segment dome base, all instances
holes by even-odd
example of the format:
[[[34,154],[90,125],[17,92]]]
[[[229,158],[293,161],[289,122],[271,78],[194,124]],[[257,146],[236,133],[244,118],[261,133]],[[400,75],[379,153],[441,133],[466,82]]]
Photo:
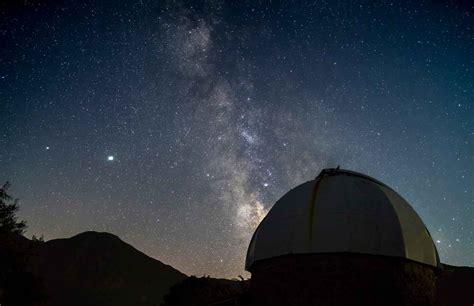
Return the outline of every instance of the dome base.
[[[252,268],[252,277],[250,283],[250,292],[251,298],[255,305],[265,306],[292,305],[296,306],[317,305],[333,306],[340,305],[361,305],[368,306],[373,305],[396,306],[430,306],[434,305],[436,283],[436,269],[430,266],[407,260],[403,258],[358,254],[335,253],[331,254],[319,254],[287,255],[255,262]]]

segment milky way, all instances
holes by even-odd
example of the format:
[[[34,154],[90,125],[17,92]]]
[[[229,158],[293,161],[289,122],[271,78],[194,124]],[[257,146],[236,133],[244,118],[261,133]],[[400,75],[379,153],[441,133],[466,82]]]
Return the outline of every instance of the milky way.
[[[20,217],[28,221],[27,236],[44,234],[46,239],[71,236],[86,230],[110,231],[149,255],[190,274],[235,277],[244,274],[244,257],[252,232],[277,199],[294,186],[314,178],[322,168],[336,166],[366,173],[392,186],[413,205],[428,226],[444,262],[460,265],[474,265],[474,200],[473,23],[472,8],[460,5],[402,4],[385,2],[341,3],[308,2],[256,4],[252,1],[163,2],[142,0],[108,4],[91,1],[66,1],[52,5],[40,2],[3,6],[0,32],[4,46],[0,51],[0,179],[13,183],[12,194],[20,199]]]

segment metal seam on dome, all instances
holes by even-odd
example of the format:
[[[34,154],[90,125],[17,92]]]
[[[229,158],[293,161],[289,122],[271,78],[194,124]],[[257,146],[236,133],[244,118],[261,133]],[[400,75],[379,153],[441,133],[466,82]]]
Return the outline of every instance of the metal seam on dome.
[[[312,250],[313,232],[315,207],[316,201],[316,199],[318,192],[319,187],[322,180],[326,175],[326,173],[324,172],[320,172],[322,173],[315,178],[316,182],[311,196],[310,203],[309,223],[308,244],[309,247],[308,250]]]

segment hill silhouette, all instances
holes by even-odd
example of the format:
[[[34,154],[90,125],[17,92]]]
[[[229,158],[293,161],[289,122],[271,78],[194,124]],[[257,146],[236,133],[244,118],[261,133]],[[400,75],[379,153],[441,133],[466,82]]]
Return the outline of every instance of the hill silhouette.
[[[86,232],[67,239],[57,239],[44,242],[35,242],[18,235],[11,235],[0,238],[1,246],[8,246],[9,254],[4,251],[4,257],[21,255],[22,259],[17,264],[17,270],[33,279],[36,286],[27,293],[34,296],[33,300],[38,300],[46,305],[78,305],[159,305],[163,297],[172,285],[186,278],[184,274],[170,266],[148,256],[137,250],[114,235],[108,233]]]

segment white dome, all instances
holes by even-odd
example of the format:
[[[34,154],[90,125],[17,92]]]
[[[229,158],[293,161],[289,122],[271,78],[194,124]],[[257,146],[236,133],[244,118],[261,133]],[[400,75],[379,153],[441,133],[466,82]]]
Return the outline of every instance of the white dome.
[[[353,253],[403,257],[417,262],[441,268],[437,251],[429,232],[419,216],[403,198],[388,186],[370,177],[351,171],[335,169],[324,169],[315,180],[304,183],[291,190],[278,200],[257,228],[251,240],[246,259],[246,270],[250,270],[253,264],[257,261],[290,254],[327,253]]]

